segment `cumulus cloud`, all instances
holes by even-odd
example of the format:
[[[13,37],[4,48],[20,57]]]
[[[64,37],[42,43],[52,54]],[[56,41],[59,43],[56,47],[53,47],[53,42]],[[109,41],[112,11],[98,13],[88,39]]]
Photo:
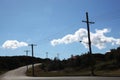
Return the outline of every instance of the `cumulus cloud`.
[[[116,45],[120,45],[120,39],[117,39],[113,37],[108,37],[104,35],[109,32],[110,32],[110,30],[106,28],[105,29],[99,30],[97,30],[96,28],[95,33],[90,32],[91,37],[91,41],[92,45],[98,48],[98,49],[102,49],[106,47],[106,43],[111,43],[113,45],[118,44]],[[88,46],[88,39],[87,30],[83,28],[81,28],[78,30],[73,34],[69,34],[65,36],[62,38],[58,39],[54,39],[51,41],[51,45],[54,46],[61,44],[69,44],[70,43],[82,41],[81,43],[87,48]]]
[[[16,40],[8,40],[4,42],[2,46],[4,48],[10,49],[14,49],[25,46],[27,46],[29,45],[25,42],[20,42]]]

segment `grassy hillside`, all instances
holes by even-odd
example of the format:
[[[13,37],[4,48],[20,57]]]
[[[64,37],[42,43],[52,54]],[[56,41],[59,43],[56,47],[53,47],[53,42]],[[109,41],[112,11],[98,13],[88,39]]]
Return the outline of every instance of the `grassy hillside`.
[[[29,57],[23,56],[10,56],[12,57],[8,56],[1,56],[0,59],[0,74],[1,74],[9,70],[10,70],[23,66],[33,63],[31,62],[34,61],[34,63],[38,63],[42,61],[43,60],[39,58],[35,58],[34,56],[34,58],[27,56]]]
[[[91,69],[95,70],[94,71],[95,75],[100,76],[98,75],[103,76],[120,76],[120,47],[116,48],[118,49],[111,49],[111,51],[104,54],[96,53],[91,55],[91,54],[86,53],[82,55],[78,55],[74,56],[72,54],[71,58],[70,58],[66,60],[59,60],[58,58],[54,58],[54,60],[46,59],[47,60],[43,62],[42,65],[37,67],[36,70],[36,76],[82,76],[86,75],[87,76],[91,75]],[[26,73],[29,75],[31,75],[31,70],[30,70]],[[91,67],[92,65],[92,68]]]

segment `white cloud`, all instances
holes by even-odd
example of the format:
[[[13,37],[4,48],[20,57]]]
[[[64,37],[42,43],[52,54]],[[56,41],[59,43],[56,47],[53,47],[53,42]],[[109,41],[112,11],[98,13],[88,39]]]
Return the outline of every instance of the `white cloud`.
[[[96,28],[95,33],[90,32],[92,45],[98,48],[98,49],[102,49],[106,47],[106,43],[111,43],[113,45],[118,44],[116,45],[120,45],[120,39],[112,38],[114,37],[108,37],[104,35],[109,32],[110,32],[110,30],[106,28],[105,29],[99,30],[97,30]],[[86,47],[88,47],[88,43],[87,30],[83,28],[81,28],[78,30],[73,34],[69,34],[60,39],[54,39],[51,41],[51,45],[55,46],[61,44],[69,44],[70,43],[82,41],[81,43]]]
[[[10,49],[14,49],[25,46],[27,46],[29,45],[25,42],[20,42],[16,40],[8,40],[4,42],[2,46],[4,48]]]

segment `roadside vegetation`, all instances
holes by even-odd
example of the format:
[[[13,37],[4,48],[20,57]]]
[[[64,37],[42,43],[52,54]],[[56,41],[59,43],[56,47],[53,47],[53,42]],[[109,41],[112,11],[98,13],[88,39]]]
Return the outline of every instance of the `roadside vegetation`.
[[[23,56],[10,56],[12,57],[8,56],[1,56],[0,59],[0,74],[6,73],[5,72],[19,67],[31,64],[33,60],[34,62],[35,63],[39,63],[43,60],[39,58],[34,58],[27,56],[29,57]]]
[[[42,65],[36,67],[35,70],[35,76],[89,76],[91,75],[90,70],[91,70],[90,65],[92,64],[94,67],[95,76],[120,76],[120,47],[116,48],[118,49],[111,49],[110,52],[108,52],[104,54],[97,53],[93,54],[92,53],[92,58],[93,58],[91,62],[90,59],[90,55],[87,53],[86,53],[82,55],[78,55],[74,56],[72,54],[71,58],[70,58],[66,60],[59,60],[58,58],[54,58],[54,60],[47,59],[42,62]],[[31,76],[32,72],[30,68],[29,71],[27,73],[28,76]]]
[[[110,52],[108,52],[104,54],[96,53],[92,54],[92,60],[90,59],[90,55],[87,53],[85,53],[81,55],[71,55],[71,57],[67,59],[61,60],[56,57],[52,60],[48,58],[44,59],[38,58],[33,58],[29,56],[10,56],[12,57],[5,56],[1,56],[0,59],[0,74],[2,74],[7,71],[23,66],[28,65],[32,63],[33,60],[35,64],[36,63],[43,63],[40,65],[35,67],[35,76],[90,76],[91,74],[91,69],[90,65],[93,65],[94,67],[94,71],[96,76],[120,76],[120,47],[119,47],[115,49],[111,49]],[[32,76],[32,70],[30,69],[25,73],[29,76]]]

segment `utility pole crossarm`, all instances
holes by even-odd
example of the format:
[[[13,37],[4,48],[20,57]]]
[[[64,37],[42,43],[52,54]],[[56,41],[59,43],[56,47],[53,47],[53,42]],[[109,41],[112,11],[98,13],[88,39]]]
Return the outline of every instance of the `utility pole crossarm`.
[[[96,22],[91,22],[89,21],[88,12],[86,12],[86,21],[82,20],[82,22],[84,22],[88,24],[93,24]],[[89,26],[90,25],[88,25],[88,26]]]
[[[94,24],[96,22],[89,22],[90,24]],[[86,21],[81,21],[86,23],[88,22]]]
[[[29,44],[29,46],[38,46],[35,44]]]

